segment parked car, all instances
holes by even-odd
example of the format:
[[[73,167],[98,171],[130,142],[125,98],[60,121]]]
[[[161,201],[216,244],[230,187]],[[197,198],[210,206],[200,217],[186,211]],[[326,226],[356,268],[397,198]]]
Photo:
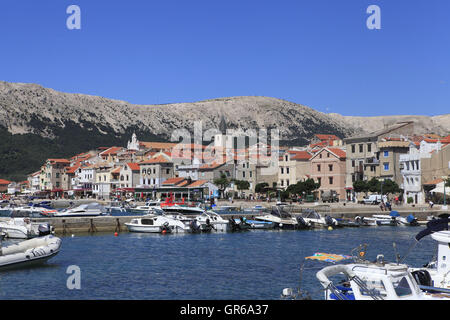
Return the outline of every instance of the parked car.
[[[382,196],[380,195],[374,194],[376,195],[371,195],[363,199],[363,203],[365,204],[369,204],[374,205],[381,203],[382,199]]]
[[[339,194],[334,190],[327,190],[329,191],[324,191],[321,196],[321,198],[324,203],[327,202],[339,202]]]

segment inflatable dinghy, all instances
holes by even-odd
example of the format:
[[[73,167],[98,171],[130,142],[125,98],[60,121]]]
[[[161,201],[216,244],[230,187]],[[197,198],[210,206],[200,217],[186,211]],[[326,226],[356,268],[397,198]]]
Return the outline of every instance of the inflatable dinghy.
[[[44,237],[36,238],[24,241],[4,247],[0,248],[0,270],[38,264],[46,261],[56,255],[60,251],[61,243],[62,243],[61,239],[52,235],[49,235]]]

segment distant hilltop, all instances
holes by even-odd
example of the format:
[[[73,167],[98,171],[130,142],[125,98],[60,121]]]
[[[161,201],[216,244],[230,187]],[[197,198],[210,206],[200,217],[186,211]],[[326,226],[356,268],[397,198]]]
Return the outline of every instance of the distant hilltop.
[[[0,169],[0,176],[14,178],[15,173],[29,172],[40,165],[49,156],[65,157],[104,145],[125,145],[135,131],[142,141],[169,141],[174,130],[179,129],[186,129],[193,133],[194,121],[202,121],[203,130],[219,127],[222,117],[226,118],[228,129],[279,129],[281,145],[306,145],[315,133],[332,134],[342,138],[378,130],[393,122],[407,118],[418,122],[417,133],[434,133],[445,135],[449,131],[450,115],[431,117],[406,116],[390,117],[348,117],[335,114],[326,114],[305,106],[280,99],[268,97],[251,96],[220,98],[190,103],[179,103],[159,105],[137,105],[122,101],[81,94],[64,93],[35,84],[31,84],[0,82]]]

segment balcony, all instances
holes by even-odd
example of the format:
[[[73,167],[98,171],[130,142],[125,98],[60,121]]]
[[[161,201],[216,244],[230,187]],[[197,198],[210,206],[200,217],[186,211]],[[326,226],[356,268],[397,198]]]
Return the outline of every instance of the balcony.
[[[373,158],[366,158],[364,161],[364,165],[379,165],[380,163],[380,161],[375,157],[371,157]]]

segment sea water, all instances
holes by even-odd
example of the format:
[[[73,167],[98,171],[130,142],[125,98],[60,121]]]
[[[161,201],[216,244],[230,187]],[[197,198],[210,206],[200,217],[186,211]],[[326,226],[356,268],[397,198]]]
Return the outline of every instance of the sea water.
[[[413,243],[413,237],[425,227],[385,227],[344,228],[332,230],[311,230],[293,231],[259,230],[237,233],[188,234],[169,235],[125,233],[115,236],[111,233],[62,237],[62,246],[59,254],[40,267],[27,268],[0,272],[0,299],[106,299],[221,300],[270,300],[279,299],[283,288],[297,288],[299,284],[300,268],[306,257],[318,252],[350,255],[352,250],[361,244],[368,244],[366,258],[373,261],[378,254],[384,254],[386,260],[395,261],[394,241],[400,255],[404,255]],[[313,299],[323,299],[321,287],[314,274],[327,263],[309,261],[302,273],[301,288],[309,293]],[[436,251],[436,243],[428,236],[420,241],[406,258],[405,263],[418,267],[428,262]],[[71,266],[78,267],[80,289],[74,289],[70,284],[74,276]]]

